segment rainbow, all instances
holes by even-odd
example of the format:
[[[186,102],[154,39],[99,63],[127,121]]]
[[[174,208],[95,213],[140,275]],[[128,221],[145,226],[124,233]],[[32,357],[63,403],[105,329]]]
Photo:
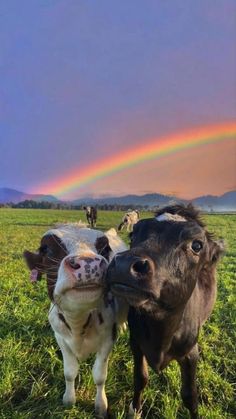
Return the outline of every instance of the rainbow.
[[[146,141],[142,145],[127,147],[124,151],[97,161],[84,167],[85,168],[75,169],[63,176],[45,184],[41,185],[34,189],[34,193],[52,193],[59,196],[80,188],[97,180],[147,161],[152,160],[188,149],[207,144],[212,144],[231,139],[236,140],[236,121],[219,124],[198,127],[184,132],[157,138],[150,141]]]

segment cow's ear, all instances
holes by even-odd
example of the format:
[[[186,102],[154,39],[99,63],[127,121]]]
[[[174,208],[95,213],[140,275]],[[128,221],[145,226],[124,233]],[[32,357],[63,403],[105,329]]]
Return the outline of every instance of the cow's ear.
[[[35,253],[25,250],[23,254],[23,256],[25,260],[27,265],[30,270],[39,268],[43,261],[42,259],[42,255],[37,253]]]
[[[109,260],[109,256],[111,251],[112,251],[111,247],[110,247],[108,238],[104,235],[104,236],[97,238],[96,243],[95,241],[95,246],[97,250],[98,254],[102,255],[102,256],[108,260]]]
[[[24,251],[23,256],[25,260],[27,265],[31,272],[36,271],[42,267],[42,264],[43,260],[42,255],[28,251]],[[37,280],[40,280],[41,278],[41,272],[38,272],[37,276]]]
[[[218,241],[211,240],[210,245],[210,261],[213,263],[217,263],[221,257],[225,254],[226,247],[225,246],[224,240],[216,240]]]

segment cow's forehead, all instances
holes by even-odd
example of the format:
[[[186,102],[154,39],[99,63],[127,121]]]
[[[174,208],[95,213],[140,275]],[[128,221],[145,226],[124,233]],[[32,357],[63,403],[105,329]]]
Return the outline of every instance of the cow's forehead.
[[[151,237],[156,236],[160,239],[166,241],[166,240],[171,242],[179,239],[180,235],[183,237],[190,238],[200,234],[204,234],[204,229],[195,221],[189,221],[180,219],[176,220],[170,219],[161,219],[161,222],[155,218],[149,219],[144,219],[138,222],[134,227],[133,232],[135,236],[138,235],[138,239],[145,240]]]
[[[44,237],[50,235],[54,235],[59,238],[66,248],[69,253],[73,252],[81,247],[89,247],[95,250],[95,243],[98,237],[104,236],[104,233],[98,230],[94,230],[87,228],[70,225],[66,225],[59,228],[49,230],[45,233]]]

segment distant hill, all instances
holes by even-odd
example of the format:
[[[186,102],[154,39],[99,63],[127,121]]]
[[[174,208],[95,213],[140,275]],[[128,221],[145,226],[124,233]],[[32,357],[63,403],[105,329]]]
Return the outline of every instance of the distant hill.
[[[206,211],[236,211],[236,191],[228,192],[221,196],[216,196],[210,195],[198,197],[190,201],[176,197],[172,196],[164,195],[156,193],[150,194],[146,194],[141,196],[135,195],[127,195],[118,197],[96,198],[98,199],[90,198],[81,198],[73,201],[74,204],[80,205],[86,203],[86,205],[102,205],[106,204],[111,205],[127,205],[155,207],[156,206],[163,206],[175,202],[179,202],[186,203],[191,202],[200,208]]]
[[[117,197],[108,197],[98,198],[84,197],[68,202],[73,205],[119,205],[142,206],[153,207],[166,205],[172,202],[182,202],[184,203],[191,202],[177,197],[160,194],[156,193],[140,195],[131,195],[133,194]],[[200,208],[206,211],[236,211],[236,191],[231,191],[219,196],[207,195],[198,197],[190,201]],[[0,203],[18,203],[25,200],[33,200],[39,202],[46,202],[44,201],[59,203],[64,202],[51,195],[29,194],[8,188],[0,188]]]
[[[208,211],[212,209],[212,210],[221,211],[227,210],[228,211],[235,211],[236,209],[236,191],[231,191],[219,196],[208,195],[200,197],[199,197],[193,200],[193,203],[203,209]]]
[[[151,207],[156,206],[162,206],[167,204],[171,201],[179,201],[183,202],[185,200],[181,200],[175,197],[154,193],[152,194],[147,194],[139,196],[140,195],[131,195],[133,194],[117,197],[93,198],[87,197],[89,198],[82,198],[72,201],[73,204],[80,205],[85,203],[88,205],[105,205],[103,204],[112,205],[128,205],[147,206]]]
[[[18,203],[25,200],[33,200],[39,202],[43,201],[54,202],[59,202],[59,200],[55,197],[51,195],[30,194],[29,194],[12,189],[8,188],[0,188],[0,203],[4,203],[3,204],[12,202],[13,203]]]

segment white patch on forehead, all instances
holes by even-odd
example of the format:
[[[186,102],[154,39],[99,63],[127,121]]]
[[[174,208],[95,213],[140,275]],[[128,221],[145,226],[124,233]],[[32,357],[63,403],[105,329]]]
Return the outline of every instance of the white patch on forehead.
[[[156,220],[160,222],[165,221],[182,222],[186,222],[187,220],[183,217],[177,214],[173,214],[165,212],[165,213],[162,214],[156,217]]]
[[[77,253],[86,251],[90,250],[96,252],[95,243],[97,238],[105,235],[101,231],[89,229],[90,228],[86,228],[80,224],[65,224],[55,229],[51,229],[44,234],[44,236],[50,234],[56,235],[62,242],[66,248],[69,253]]]

